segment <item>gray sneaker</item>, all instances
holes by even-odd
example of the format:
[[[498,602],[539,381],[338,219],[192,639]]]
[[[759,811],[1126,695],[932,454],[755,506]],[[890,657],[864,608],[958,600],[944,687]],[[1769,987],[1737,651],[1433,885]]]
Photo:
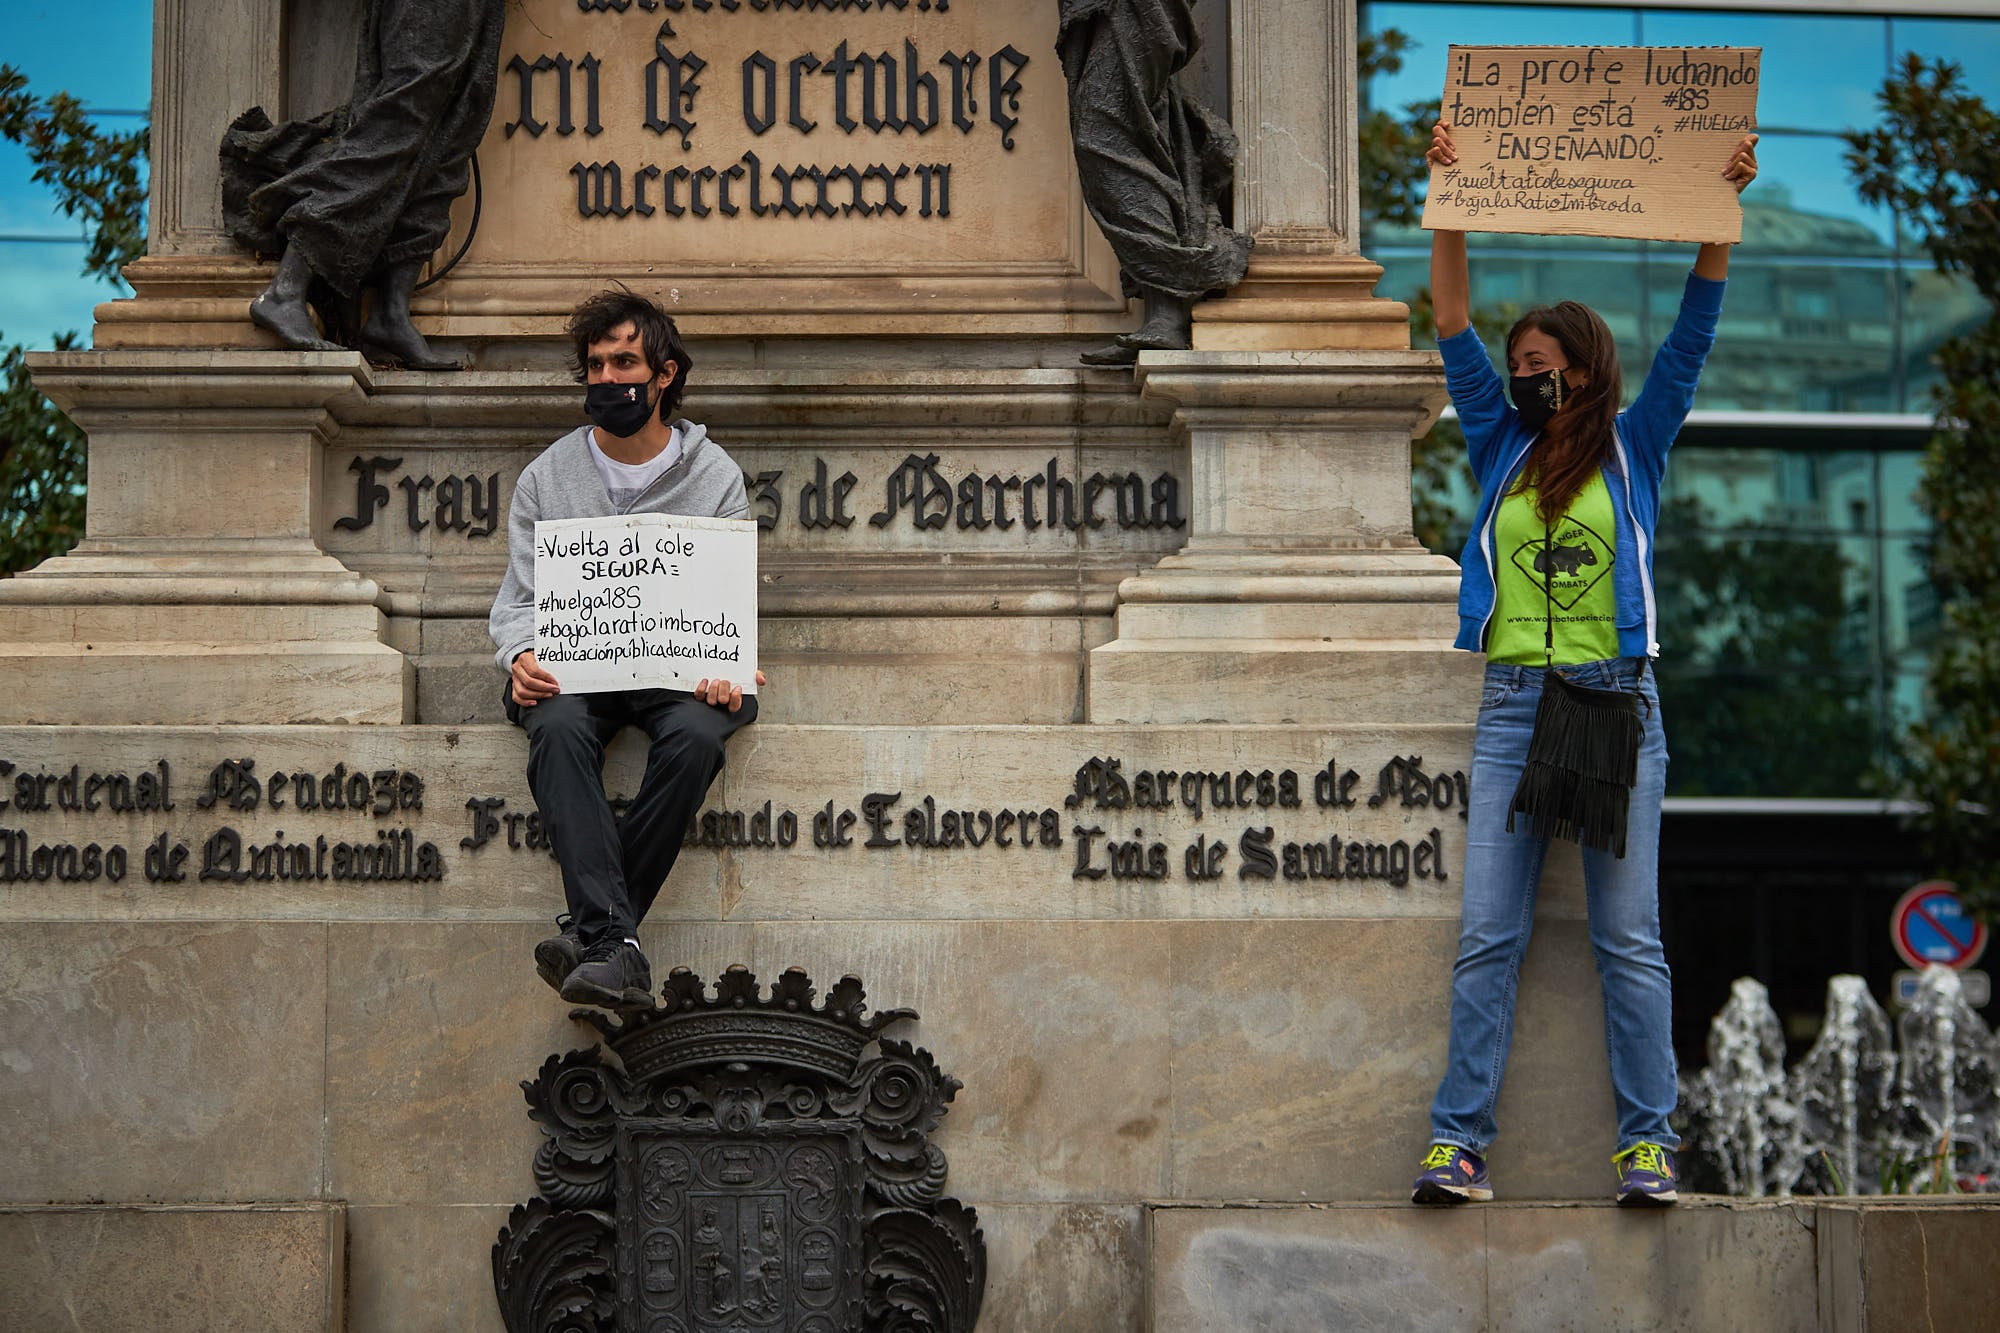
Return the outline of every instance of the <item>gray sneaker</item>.
[[[534,957],[538,976],[553,990],[560,992],[567,977],[582,962],[585,950],[573,918],[564,912],[555,918],[559,931],[557,935],[540,941],[534,948]]]
[[[559,992],[565,1001],[609,1008],[649,1008],[652,1004],[650,969],[647,959],[637,947],[621,939],[609,938],[591,944],[581,962],[563,981]]]

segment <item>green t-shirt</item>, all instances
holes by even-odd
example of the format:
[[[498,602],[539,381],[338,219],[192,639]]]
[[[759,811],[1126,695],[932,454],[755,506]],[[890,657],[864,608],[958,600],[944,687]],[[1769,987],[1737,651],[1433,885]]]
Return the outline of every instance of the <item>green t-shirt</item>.
[[[1488,661],[1506,664],[1575,664],[1619,657],[1613,570],[1617,556],[1612,500],[1601,472],[1594,473],[1566,513],[1551,531],[1536,511],[1536,488],[1527,485],[1503,497],[1495,523],[1496,601],[1487,639]],[[1547,626],[1553,621],[1553,653],[1547,646]]]

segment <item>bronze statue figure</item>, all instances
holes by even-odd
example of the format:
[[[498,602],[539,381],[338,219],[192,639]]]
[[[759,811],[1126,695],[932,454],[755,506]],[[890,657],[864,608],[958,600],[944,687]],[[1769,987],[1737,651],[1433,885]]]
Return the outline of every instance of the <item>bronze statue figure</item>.
[[[354,345],[375,361],[428,370],[458,369],[458,362],[434,354],[410,320],[409,301],[421,268],[447,236],[451,204],[468,185],[472,155],[486,130],[494,100],[506,0],[369,0],[360,37],[353,89],[346,104],[311,120],[274,125],[260,106],[240,115],[226,133],[221,148],[225,223],[233,240],[261,254],[280,254],[278,274],[250,306],[250,318],[294,348],[326,351]],[[376,294],[364,324],[358,318],[362,290]]]
[[[1188,348],[1192,302],[1241,281],[1247,265],[1251,239],[1224,224],[1221,204],[1231,184],[1237,141],[1225,120],[1178,89],[1175,78],[1199,48],[1191,0],[1060,0],[1058,49],[1069,89],[1072,140],[1085,202],[1119,258],[1125,294],[1144,300],[1144,320],[1138,329],[1081,356],[1086,365],[1127,365],[1143,350]]]

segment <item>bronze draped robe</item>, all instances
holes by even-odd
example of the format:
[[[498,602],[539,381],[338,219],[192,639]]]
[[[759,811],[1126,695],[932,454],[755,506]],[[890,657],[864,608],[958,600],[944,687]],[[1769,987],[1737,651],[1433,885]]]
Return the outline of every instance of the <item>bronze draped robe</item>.
[[[299,249],[316,277],[347,298],[385,269],[433,255],[448,233],[450,206],[468,184],[471,158],[486,129],[495,99],[505,0],[370,0],[358,46],[356,75],[348,103],[311,120],[274,125],[260,106],[240,115],[226,133],[221,147],[225,226],[234,241],[264,255]]]
[[[1232,179],[1236,140],[1225,120],[1181,92],[1174,79],[1198,49],[1191,0],[1060,0],[1058,50],[1069,87],[1072,140],[1085,202],[1118,256],[1128,296],[1149,289],[1192,301],[1242,280],[1251,240],[1224,225],[1222,209]]]

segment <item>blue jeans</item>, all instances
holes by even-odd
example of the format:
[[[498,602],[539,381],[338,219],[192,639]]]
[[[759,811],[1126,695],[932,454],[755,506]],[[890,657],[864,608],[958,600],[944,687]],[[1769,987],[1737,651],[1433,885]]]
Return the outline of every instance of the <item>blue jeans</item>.
[[[1474,745],[1459,949],[1454,967],[1448,1061],[1432,1107],[1432,1139],[1484,1154],[1497,1133],[1494,1112],[1509,1055],[1521,962],[1526,951],[1548,839],[1534,836],[1522,820],[1509,833],[1506,815],[1526,758],[1546,668],[1490,664],[1486,670]],[[1667,755],[1655,682],[1648,670],[1640,687],[1643,734],[1636,785],[1631,795],[1626,857],[1583,848],[1590,938],[1601,983],[1610,1071],[1618,1119],[1618,1151],[1644,1141],[1679,1147],[1667,1120],[1677,1101],[1676,1065],[1671,1041],[1671,982],[1661,943],[1658,906],[1658,844]],[[1577,684],[1630,691],[1641,676],[1642,659],[1629,658],[1551,668]]]

